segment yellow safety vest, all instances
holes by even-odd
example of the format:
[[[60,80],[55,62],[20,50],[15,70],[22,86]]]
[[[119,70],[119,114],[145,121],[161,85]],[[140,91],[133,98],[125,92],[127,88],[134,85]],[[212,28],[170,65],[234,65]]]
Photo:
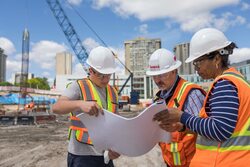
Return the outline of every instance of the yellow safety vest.
[[[76,115],[80,113],[80,111],[76,112],[71,112],[70,115],[71,126],[69,128],[69,133],[68,138],[69,140],[72,134],[75,135],[77,141],[83,143],[92,145],[92,142],[89,136],[87,128],[84,125]],[[100,97],[92,82],[88,79],[84,79],[82,80],[78,80],[77,82],[80,88],[82,97],[82,100],[87,101],[96,101],[98,105],[103,109]],[[108,85],[107,85],[106,89],[107,93],[107,110],[114,113],[118,111],[117,110],[118,96],[116,91],[112,86]]]

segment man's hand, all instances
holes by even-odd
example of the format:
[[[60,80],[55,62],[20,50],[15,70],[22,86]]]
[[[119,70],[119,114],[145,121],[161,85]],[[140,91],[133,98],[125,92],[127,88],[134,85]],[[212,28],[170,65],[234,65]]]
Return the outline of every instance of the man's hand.
[[[110,160],[112,160],[117,158],[121,155],[120,154],[114,151],[110,150],[107,151],[109,151],[108,154]]]
[[[99,115],[99,111],[103,116],[104,113],[101,107],[94,101],[79,101],[79,104],[78,102],[79,107],[81,110],[82,111],[92,116],[93,115],[97,117]]]

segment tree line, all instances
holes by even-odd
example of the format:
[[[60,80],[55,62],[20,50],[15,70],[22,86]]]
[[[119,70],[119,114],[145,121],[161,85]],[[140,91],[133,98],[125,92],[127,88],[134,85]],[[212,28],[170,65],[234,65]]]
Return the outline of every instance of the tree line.
[[[42,78],[38,77],[36,78],[28,79],[26,85],[27,88],[33,88],[37,89],[50,90],[50,85],[49,87],[48,79],[44,77]],[[0,82],[0,86],[20,86],[20,83],[17,83],[13,84],[9,82],[5,81],[6,82]]]

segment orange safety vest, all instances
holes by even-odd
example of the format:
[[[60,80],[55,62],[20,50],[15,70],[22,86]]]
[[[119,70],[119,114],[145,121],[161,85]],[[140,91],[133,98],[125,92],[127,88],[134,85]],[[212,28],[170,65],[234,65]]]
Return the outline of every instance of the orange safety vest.
[[[195,146],[196,136],[195,134],[191,134],[184,131],[185,132],[172,132],[171,135],[172,136],[171,143],[162,143],[164,142],[159,143],[160,146],[162,150],[162,153],[164,160],[168,165],[173,166],[183,166],[181,167],[189,166],[189,164],[195,152]],[[183,110],[184,104],[189,93],[192,89],[198,89],[202,91],[205,95],[205,91],[199,86],[195,84],[188,82],[185,80],[181,78],[175,90],[173,95],[169,101],[167,105],[169,107],[175,107],[181,110]]]
[[[238,91],[239,103],[238,117],[236,126],[234,131],[231,137],[225,141],[221,142],[209,139],[203,136],[198,135],[196,145],[196,152],[191,162],[190,166],[195,167],[240,167],[249,166],[248,162],[250,162],[250,86],[249,84],[240,73],[233,68],[229,68],[231,69],[226,70],[222,75],[217,77],[214,82],[210,88],[209,93],[216,82],[220,79],[226,79],[232,82],[236,87]],[[200,114],[201,117],[204,118],[208,117],[205,108],[205,104],[208,102],[209,94],[207,94],[203,107]]]
[[[75,135],[77,141],[83,143],[92,145],[92,142],[89,136],[87,128],[84,125],[76,115],[82,112],[79,111],[77,112],[71,112],[70,115],[71,126],[69,128],[69,133],[68,138],[69,140],[72,134]],[[103,108],[102,105],[100,97],[92,82],[88,79],[84,79],[82,80],[78,80],[77,82],[80,88],[83,100],[86,101],[96,101],[99,106]],[[118,111],[117,110],[118,97],[117,93],[113,87],[109,85],[108,84],[106,88],[107,94],[107,110],[114,113]]]

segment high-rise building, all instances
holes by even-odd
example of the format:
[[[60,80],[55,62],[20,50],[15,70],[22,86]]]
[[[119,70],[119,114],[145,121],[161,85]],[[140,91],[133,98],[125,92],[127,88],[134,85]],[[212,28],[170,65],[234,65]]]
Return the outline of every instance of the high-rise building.
[[[57,53],[56,56],[56,75],[68,75],[72,74],[72,55],[70,53],[66,52],[60,52],[62,53]]]
[[[146,70],[148,67],[148,61],[152,53],[156,50],[160,48],[161,48],[161,40],[159,39],[153,39],[137,38],[137,39],[126,41],[124,42],[125,46],[125,65],[133,72],[135,76],[142,76],[146,74]]]
[[[2,82],[6,81],[6,63],[7,55],[4,54],[4,50],[0,48],[0,82]]]
[[[179,44],[175,46],[173,51],[177,58],[179,60],[183,63],[182,64],[178,69],[179,74],[184,75],[190,74],[194,74],[195,72],[194,68],[192,64],[193,63],[185,63],[185,61],[189,56],[189,47],[190,49],[189,45],[191,44],[187,43],[181,43],[183,44]]]
[[[149,77],[146,76],[146,71],[148,67],[148,62],[151,55],[154,51],[160,48],[161,48],[161,41],[159,38],[155,39],[137,38],[133,40],[129,40],[124,42],[125,46],[125,64],[127,68],[129,68],[134,75],[133,79],[133,83],[132,88],[133,86],[133,91],[139,92],[140,98],[145,98],[143,99],[151,98],[153,95],[153,80]],[[128,75],[128,71],[124,72]]]

